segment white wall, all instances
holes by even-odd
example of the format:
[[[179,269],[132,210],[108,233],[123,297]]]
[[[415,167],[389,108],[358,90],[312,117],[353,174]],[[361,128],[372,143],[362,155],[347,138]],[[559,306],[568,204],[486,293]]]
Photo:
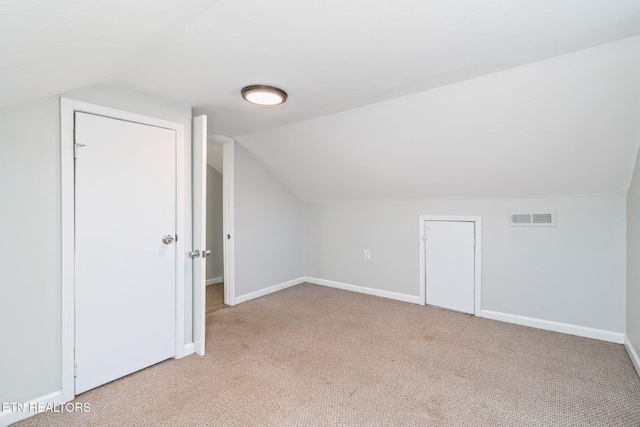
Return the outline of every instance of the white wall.
[[[419,296],[419,250],[418,215],[470,215],[482,217],[482,309],[616,332],[625,332],[625,198],[615,197],[528,199],[430,199],[411,201],[394,201],[328,202],[306,203],[306,276],[414,296]],[[557,211],[557,227],[509,227],[508,212],[514,210],[548,210]],[[363,249],[371,249],[371,261],[363,260]]]
[[[0,245],[0,323],[3,327],[2,346],[0,353],[0,402],[25,402],[61,390],[61,312],[60,119],[59,98],[54,97],[0,110],[0,223],[4,224],[4,244]],[[191,247],[191,191],[190,187],[191,165],[191,108],[113,87],[95,87],[65,94],[66,97],[181,123],[185,125],[185,167],[186,181],[185,248]],[[192,342],[192,299],[190,286],[185,286],[187,294],[185,298],[185,341]],[[191,262],[185,263],[185,284],[191,283]]]
[[[206,258],[206,276],[207,280],[223,277],[224,270],[223,237],[223,175],[207,164],[207,194],[206,207],[207,211],[206,228],[206,248],[211,250],[211,255]]]
[[[58,98],[53,97],[35,101],[15,107],[0,110],[0,222],[3,226],[3,242],[0,247],[0,323],[2,330],[0,357],[0,402],[24,402],[61,389],[61,270],[60,247],[61,243],[60,222],[60,155]]]
[[[626,335],[636,354],[640,354],[640,156],[638,156],[633,176],[627,196],[627,264],[626,325]],[[636,366],[640,374],[640,366]]]
[[[251,156],[239,143],[235,145],[235,224],[236,236],[235,245],[236,267],[236,298],[296,279],[304,276],[304,254],[305,212],[303,202],[299,199]]]

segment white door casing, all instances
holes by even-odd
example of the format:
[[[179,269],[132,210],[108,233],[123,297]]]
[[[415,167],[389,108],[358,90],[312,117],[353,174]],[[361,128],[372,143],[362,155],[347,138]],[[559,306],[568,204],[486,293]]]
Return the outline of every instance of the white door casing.
[[[76,235],[76,207],[74,151],[74,117],[78,111],[105,118],[117,119],[122,123],[137,124],[166,129],[174,135],[174,168],[170,173],[173,184],[174,200],[172,205],[173,213],[173,234],[179,238],[169,245],[162,243],[163,234],[158,236],[161,247],[154,252],[157,257],[163,250],[174,253],[172,266],[169,275],[173,274],[173,307],[168,308],[173,314],[172,328],[171,342],[163,344],[165,353],[161,358],[173,357],[180,358],[184,353],[184,268],[185,262],[184,241],[184,128],[181,124],[65,98],[61,98],[61,156],[62,220],[62,402],[70,401],[75,397],[74,362],[74,347],[76,339],[76,303],[75,299],[76,289],[76,237],[84,238]],[[113,245],[119,240],[121,253],[127,251],[126,233],[99,239],[101,244],[108,240],[107,245]],[[137,171],[134,178],[143,181],[143,172]],[[121,355],[125,357],[135,351],[129,348]],[[118,172],[118,165],[111,163],[112,170]],[[135,157],[136,153],[128,150],[127,154]],[[140,321],[146,321],[145,316],[139,316]],[[102,271],[93,271],[94,275],[99,275]],[[167,250],[167,246],[173,246],[173,249]],[[121,219],[122,215],[112,214]],[[79,278],[89,273],[81,273]],[[82,361],[78,369],[82,371]]]
[[[477,217],[439,216],[426,216],[420,216],[420,277],[421,281],[420,294],[423,303],[471,314],[480,313],[481,307],[481,219]]]

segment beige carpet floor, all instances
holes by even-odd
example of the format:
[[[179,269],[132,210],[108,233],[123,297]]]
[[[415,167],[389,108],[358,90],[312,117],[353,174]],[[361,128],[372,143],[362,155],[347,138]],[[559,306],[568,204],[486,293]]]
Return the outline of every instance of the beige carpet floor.
[[[207,355],[170,360],[78,396],[76,402],[91,403],[90,413],[41,414],[17,424],[21,426],[417,426],[640,426],[640,381],[622,345],[523,327],[422,306],[312,285],[304,284],[210,314],[207,332]]]
[[[206,315],[208,316],[212,313],[228,306],[224,304],[224,283],[219,283],[206,286]]]

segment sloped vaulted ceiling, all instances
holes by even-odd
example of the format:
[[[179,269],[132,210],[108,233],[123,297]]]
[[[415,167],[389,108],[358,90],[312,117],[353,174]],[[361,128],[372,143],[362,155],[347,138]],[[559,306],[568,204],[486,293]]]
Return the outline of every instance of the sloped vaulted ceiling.
[[[90,0],[1,0],[0,5],[0,108],[32,99],[55,95],[87,86],[101,84],[110,81],[118,74],[128,69],[130,61],[140,54],[161,44],[177,30],[185,26],[213,3],[209,0]]]
[[[373,1],[227,0],[38,0],[26,1],[8,0],[0,3],[0,107],[96,84],[112,84],[193,106],[195,112],[209,115],[210,131],[235,137],[304,200],[357,198],[449,196],[518,196],[606,194],[625,192],[638,146],[638,69],[640,22],[640,3],[636,0],[516,0],[512,1],[440,0]],[[279,85],[290,94],[285,106],[261,109],[243,102],[239,95],[240,88],[253,82]]]
[[[439,197],[526,197],[625,194],[630,182],[640,141],[640,36],[630,39],[553,58],[435,89],[327,116],[238,137],[239,142],[245,145],[303,200]]]

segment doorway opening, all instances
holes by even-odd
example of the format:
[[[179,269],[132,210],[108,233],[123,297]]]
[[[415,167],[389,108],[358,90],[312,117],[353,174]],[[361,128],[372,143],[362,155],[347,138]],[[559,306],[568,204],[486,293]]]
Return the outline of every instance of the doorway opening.
[[[207,134],[207,121],[205,115],[193,118],[193,249],[189,254],[193,261],[193,348],[197,354],[204,355],[206,346],[207,293],[218,290],[218,295],[210,295],[209,298],[216,296],[223,300],[225,306],[235,305],[234,209],[234,140],[227,136],[216,134]],[[219,227],[220,213],[222,214],[222,228]],[[212,230],[208,230],[208,221],[212,223]],[[207,189],[212,180],[212,190]],[[212,211],[212,215],[207,214],[208,209]],[[221,182],[221,201],[220,198],[220,180]],[[207,151],[212,151],[210,156]]]
[[[223,182],[224,178],[224,145],[209,138],[207,142],[206,189],[206,248],[212,252],[205,259],[206,281],[206,315],[227,307],[224,297],[224,200],[223,193],[224,187]]]

